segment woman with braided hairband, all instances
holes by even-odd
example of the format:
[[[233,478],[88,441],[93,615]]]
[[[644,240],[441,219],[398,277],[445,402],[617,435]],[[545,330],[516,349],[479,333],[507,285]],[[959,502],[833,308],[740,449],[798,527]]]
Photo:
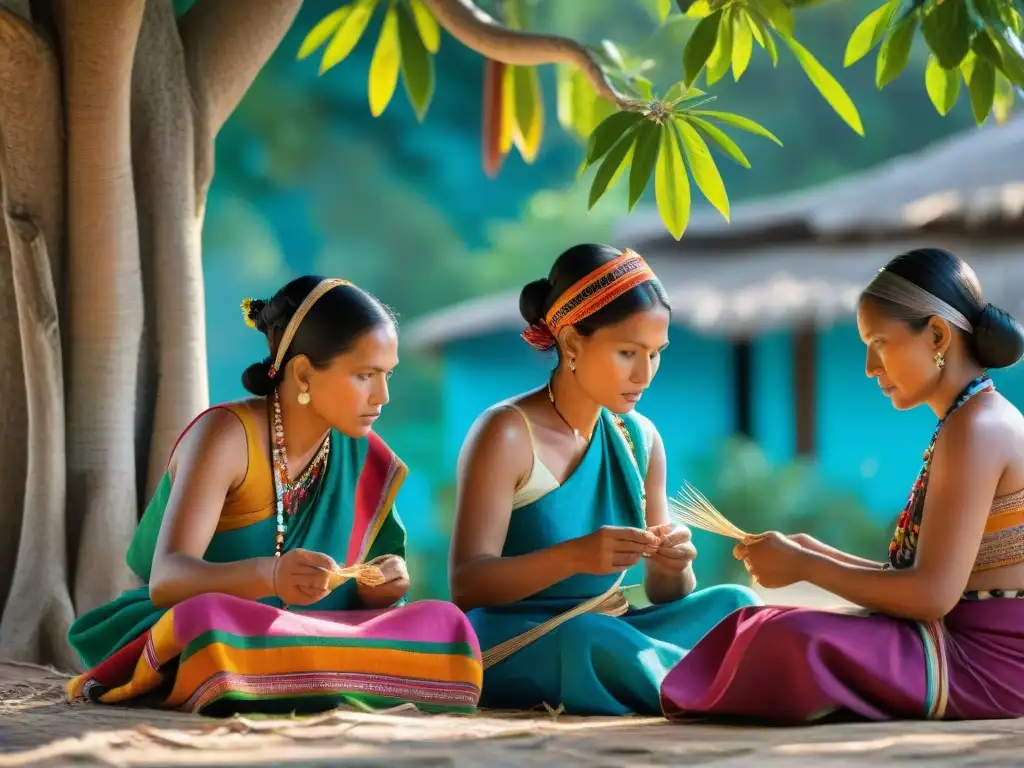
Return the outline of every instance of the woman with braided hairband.
[[[656,374],[668,337],[670,309],[663,287],[640,256],[598,245],[579,245],[561,254],[547,277],[524,287],[519,306],[529,326],[523,336],[535,348],[557,350],[557,365],[546,385],[485,411],[466,438],[459,464],[457,509],[450,564],[451,593],[456,604],[467,610],[484,651],[483,706],[521,709],[546,704],[574,714],[660,714],[659,687],[663,675],[714,624],[735,609],[758,602],[756,594],[741,586],[719,586],[694,593],[693,549],[687,528],[670,524],[667,507],[665,451],[656,429],[633,409]],[[625,569],[644,561],[644,588],[653,607],[631,610],[620,589]]]
[[[985,369],[1013,366],[1024,353],[1024,330],[1009,314],[985,302],[976,275],[966,263],[945,251],[930,248],[910,251],[893,259],[862,292],[857,313],[858,330],[867,349],[865,372],[899,411],[925,404],[939,418],[884,560],[877,562],[846,554],[805,535],[763,534],[737,545],[735,554],[762,585],[771,589],[806,580],[863,608],[849,611],[768,607],[743,609],[721,622],[666,677],[662,690],[665,715],[682,719],[735,716],[788,724],[821,719],[988,719],[1024,717],[1024,581],[1024,416],[996,390]]]
[[[393,503],[407,469],[371,428],[388,400],[388,380],[398,361],[395,317],[377,299],[346,281],[307,276],[293,280],[268,301],[243,301],[245,320],[267,337],[271,356],[245,370],[242,384],[256,397],[213,407],[192,421],[172,451],[167,470],[141,520],[127,554],[127,563],[145,584],[80,617],[71,628],[70,641],[90,670],[69,683],[69,696],[110,704],[129,701],[205,713],[316,711],[344,704],[376,707],[412,703],[427,711],[472,712],[478,701],[482,674],[479,647],[466,617],[451,603],[430,601],[406,604],[409,579],[404,562],[406,535]]]

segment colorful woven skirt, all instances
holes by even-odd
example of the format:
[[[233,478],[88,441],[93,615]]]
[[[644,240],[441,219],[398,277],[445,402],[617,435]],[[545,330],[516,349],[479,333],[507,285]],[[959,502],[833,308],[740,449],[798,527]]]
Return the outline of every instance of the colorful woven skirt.
[[[856,615],[851,612],[772,607],[744,608],[730,615],[702,639],[668,674],[660,688],[664,715],[675,719],[738,718],[789,725],[824,719],[892,720],[905,719],[957,720],[1014,718],[1024,716],[1024,599],[991,599],[961,602],[942,621],[924,622],[902,620],[875,614]]]
[[[324,711],[344,704],[370,710],[410,703],[427,712],[474,712],[480,696],[482,672],[479,644],[465,615],[449,602],[425,601],[386,610],[330,612],[283,611],[260,603],[220,594],[206,594],[185,601],[170,609],[146,632],[67,685],[69,697],[107,704],[130,703],[214,715],[253,712],[279,713]]]

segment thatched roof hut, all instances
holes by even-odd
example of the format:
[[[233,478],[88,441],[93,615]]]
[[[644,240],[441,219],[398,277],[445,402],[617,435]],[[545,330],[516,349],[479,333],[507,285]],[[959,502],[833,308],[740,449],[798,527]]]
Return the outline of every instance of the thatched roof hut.
[[[1003,126],[976,128],[935,143],[921,151],[812,189],[735,205],[731,224],[711,210],[695,210],[683,240],[677,243],[665,230],[655,210],[640,211],[621,222],[614,244],[634,247],[650,261],[666,288],[674,307],[674,322],[704,333],[741,337],[754,331],[813,323],[828,324],[853,314],[858,293],[882,264],[900,251],[924,245],[947,247],[973,265],[990,301],[1024,317],[1024,128],[1024,118],[1015,118]],[[456,339],[521,328],[516,290],[461,303],[424,318],[409,329],[406,341],[419,348],[433,347]]]

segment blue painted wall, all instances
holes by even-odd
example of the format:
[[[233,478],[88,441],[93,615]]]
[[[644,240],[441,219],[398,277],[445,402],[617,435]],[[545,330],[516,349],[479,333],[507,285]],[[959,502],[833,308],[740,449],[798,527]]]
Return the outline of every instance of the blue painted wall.
[[[792,457],[796,448],[795,407],[793,392],[793,347],[791,335],[785,332],[774,332],[758,339],[753,343],[752,356],[752,430],[768,458],[774,463],[782,464]]]

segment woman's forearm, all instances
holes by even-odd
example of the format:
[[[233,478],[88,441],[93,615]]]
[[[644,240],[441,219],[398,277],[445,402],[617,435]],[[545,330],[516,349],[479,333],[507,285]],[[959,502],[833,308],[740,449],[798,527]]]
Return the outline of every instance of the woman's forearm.
[[[844,564],[854,566],[871,569],[882,569],[885,565],[881,562],[872,560],[847,553],[815,540],[811,550],[832,559]]]
[[[222,593],[245,599],[258,600],[274,594],[273,581],[274,557],[254,558],[227,563],[212,563],[186,555],[174,553],[164,556],[154,566],[149,585],[150,597],[156,607],[167,608],[195,596],[206,593]]]
[[[913,569],[883,570],[876,563],[868,567],[843,563],[820,553],[806,552],[803,579],[856,605],[894,617],[917,620],[930,620],[940,618],[952,608],[952,604],[942,596],[940,586],[927,583]]]
[[[696,588],[696,577],[691,563],[684,571],[673,573],[660,570],[654,567],[648,562],[645,567],[644,580],[644,591],[649,601],[653,604],[662,604],[681,599],[691,593]]]
[[[513,603],[531,596],[555,584],[580,572],[573,541],[566,541],[546,549],[515,557],[483,557],[461,564],[453,570],[451,581],[452,602],[465,611],[480,607]]]

